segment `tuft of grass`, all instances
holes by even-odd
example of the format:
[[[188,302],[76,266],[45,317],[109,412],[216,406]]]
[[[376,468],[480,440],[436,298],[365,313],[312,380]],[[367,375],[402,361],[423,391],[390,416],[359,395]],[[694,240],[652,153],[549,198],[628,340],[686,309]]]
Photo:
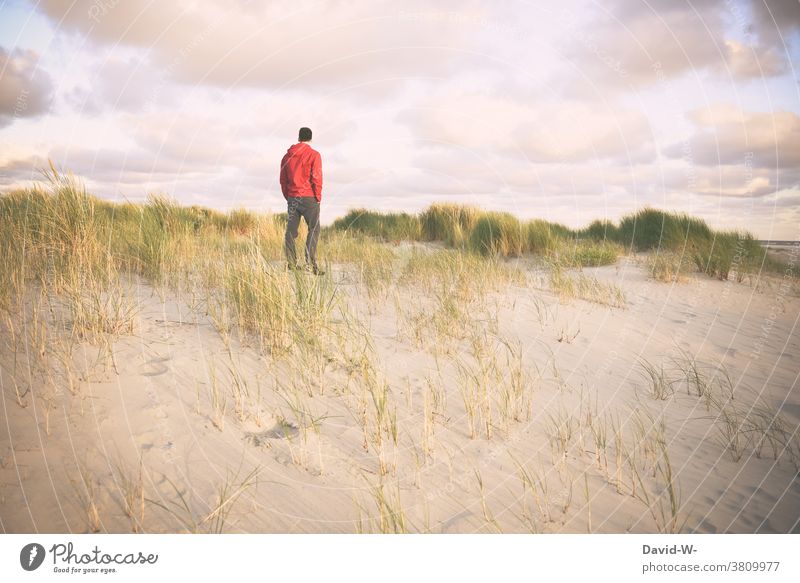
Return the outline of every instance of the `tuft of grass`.
[[[196,228],[196,220],[193,212],[181,206],[174,200],[164,195],[150,195],[147,205],[140,207],[140,217],[138,223],[138,232],[129,240],[126,254],[137,272],[158,284],[167,283],[167,278],[176,276],[180,271],[180,259],[191,260],[184,255]]]
[[[81,286],[67,285],[63,290],[63,295],[72,317],[72,329],[77,337],[95,343],[106,337],[133,333],[138,308],[128,297],[117,278],[103,282],[95,280],[85,281]]]
[[[312,346],[319,342],[324,333],[332,328],[332,316],[339,303],[339,293],[329,274],[317,278],[303,272],[278,269],[266,263],[256,249],[251,249],[249,254],[232,260],[226,267],[225,288],[228,301],[233,307],[237,321],[241,329],[254,335],[263,347],[277,353],[287,352],[293,346]]]
[[[669,251],[659,251],[654,254],[649,256],[647,261],[649,270],[651,275],[655,280],[667,283],[681,282],[686,281],[688,276],[691,271],[692,262],[690,258],[685,254]]]
[[[395,242],[406,241],[419,241],[422,237],[422,222],[419,216],[402,213],[380,213],[363,209],[352,209],[345,216],[334,221],[332,228],[334,230],[352,232],[377,238],[383,241]]]
[[[123,501],[124,512],[131,522],[131,531],[135,533],[140,532],[143,528],[145,509],[143,462],[140,456],[137,470],[133,472],[128,472],[122,462],[117,463],[116,468],[116,483],[122,497]]]
[[[475,223],[469,237],[469,248],[480,254],[495,257],[520,257],[526,249],[528,234],[519,220],[510,213],[492,212],[483,212]]]
[[[687,394],[693,394],[698,397],[706,399],[707,408],[709,404],[708,400],[712,395],[713,385],[704,369],[705,367],[693,356],[683,349],[679,348],[677,357],[672,358],[673,365],[682,376],[686,386]]]
[[[486,489],[483,478],[480,472],[477,468],[473,468],[473,472],[475,476],[478,487],[478,491],[480,499],[482,513],[485,522],[493,527],[498,532],[503,533],[497,521],[494,517],[488,505],[486,495]]]
[[[456,361],[459,391],[461,395],[467,418],[470,438],[474,440],[483,429],[486,439],[492,439],[494,423],[493,417],[495,394],[497,390],[496,385],[500,379],[498,362],[495,354],[491,349],[481,334],[474,334],[471,340],[472,362],[460,359]],[[501,391],[507,393],[525,389],[523,388],[507,387]],[[517,405],[515,402],[507,405]],[[508,416],[514,413],[508,411]]]
[[[643,358],[639,359],[640,374],[645,379],[649,394],[653,398],[657,400],[668,400],[674,393],[673,381],[669,379],[667,374],[664,369],[663,365],[656,366]]]
[[[685,248],[689,245],[711,240],[713,236],[711,230],[704,221],[684,214],[667,212],[647,207],[622,218],[619,225],[618,234],[618,241],[639,251],[658,249],[679,250]]]
[[[85,514],[85,518],[90,532],[95,533],[100,532],[102,525],[98,504],[98,486],[96,477],[87,467],[79,463],[78,468],[80,483],[75,486],[77,491],[80,502]]]
[[[521,483],[523,492],[521,497],[522,511],[523,517],[530,526],[532,531],[535,531],[535,521],[530,512],[527,502],[528,492],[531,495],[538,510],[540,517],[547,522],[552,522],[552,515],[550,509],[550,493],[547,482],[546,475],[541,475],[518,460],[514,456],[508,453],[517,468],[517,475]]]
[[[622,247],[615,243],[609,242],[598,242],[587,240],[571,240],[561,239],[551,252],[549,258],[550,263],[565,268],[595,267],[614,264],[623,252]]]
[[[733,402],[718,403],[714,420],[720,445],[729,452],[733,461],[737,462],[741,460],[745,451],[751,444],[753,435],[749,430],[747,419],[747,412],[742,410],[738,404]]]
[[[521,343],[512,343],[501,339],[500,341],[505,350],[505,364],[501,382],[498,387],[499,412],[506,425],[507,430],[510,422],[521,422],[526,421],[530,418],[532,405],[533,381],[525,366],[524,352]]]
[[[382,480],[375,484],[369,484],[369,494],[375,507],[376,517],[367,512],[367,528],[385,534],[406,534],[409,530],[409,523],[402,503],[399,482],[389,489]],[[357,508],[359,516],[357,526],[357,530],[362,533],[366,531],[361,514],[367,511],[356,501]]]
[[[558,455],[558,458],[565,459],[574,438],[579,427],[579,424],[574,417],[564,410],[560,409],[554,413],[548,413],[546,423],[546,431],[553,453]]]
[[[224,422],[227,409],[227,398],[223,391],[219,385],[213,361],[209,361],[209,397],[211,413],[210,418],[214,426],[222,432],[224,429]]]
[[[246,235],[253,232],[257,227],[259,223],[259,217],[254,213],[245,209],[244,208],[231,210],[226,217],[225,226],[234,233],[240,235]]]
[[[669,255],[654,267],[654,278],[672,278],[674,274],[680,275],[681,271],[689,268],[683,264],[684,258],[691,259],[696,270],[709,276],[726,281],[732,273],[739,282],[756,278],[763,272],[777,273],[786,267],[781,262],[769,257],[765,250],[750,233],[734,231],[714,231],[701,219],[682,214],[663,211],[647,207],[621,219],[616,241],[638,251],[656,250],[660,253],[674,253],[682,258],[677,265]]]
[[[225,479],[218,485],[215,501],[208,512],[200,513],[192,507],[189,499],[182,489],[168,477],[164,476],[165,480],[173,490],[176,500],[169,500],[163,501],[146,498],[147,502],[152,504],[169,514],[189,533],[199,533],[203,532],[218,534],[225,532],[230,516],[237,502],[243,494],[258,484],[258,475],[261,468],[257,467],[241,478],[241,466],[235,472],[227,471]]]
[[[596,241],[604,242],[609,241],[619,241],[619,227],[612,222],[607,220],[595,220],[586,227],[577,232],[579,238],[587,238]]]
[[[624,293],[620,287],[612,283],[601,282],[597,278],[580,273],[575,276],[570,276],[558,265],[553,265],[550,271],[550,286],[553,292],[562,299],[580,299],[617,308],[624,308],[627,303]]]
[[[462,248],[466,247],[473,229],[482,211],[472,207],[449,204],[433,204],[421,214],[420,219],[423,238],[428,241],[442,241],[452,247]]]
[[[320,251],[320,256],[324,262],[345,264],[352,268],[357,281],[367,293],[371,299],[383,297],[390,284],[394,279],[396,256],[391,248],[367,236],[357,233],[332,231],[326,240],[324,245]]]
[[[635,464],[631,466],[639,487],[637,498],[647,507],[660,533],[671,534],[682,532],[689,517],[684,511],[679,484],[673,470],[666,442],[663,438],[663,434],[659,434],[655,437],[658,448],[658,461],[655,467],[655,475],[660,484],[659,490],[653,493],[649,490]]]
[[[595,459],[597,467],[608,472],[608,458],[607,454],[608,442],[608,418],[605,414],[601,417],[597,415],[593,415],[588,419],[587,423],[592,434],[595,452]]]
[[[557,228],[552,224],[546,221],[538,219],[530,220],[525,226],[526,232],[526,250],[534,254],[545,255],[554,249],[557,244],[558,240]]]
[[[199,526],[207,526],[208,531],[215,534],[220,534],[225,532],[230,516],[237,501],[249,489],[257,485],[260,468],[257,466],[241,479],[241,467],[234,472],[226,471],[226,478],[218,485],[214,508],[200,521]]]
[[[469,302],[478,299],[484,299],[489,292],[503,290],[506,286],[515,284],[519,285],[524,282],[524,276],[522,272],[493,257],[483,257],[465,252],[453,250],[440,250],[429,253],[414,252],[405,265],[399,277],[399,283],[420,288],[427,293],[438,296],[450,294],[455,295],[460,301]]]

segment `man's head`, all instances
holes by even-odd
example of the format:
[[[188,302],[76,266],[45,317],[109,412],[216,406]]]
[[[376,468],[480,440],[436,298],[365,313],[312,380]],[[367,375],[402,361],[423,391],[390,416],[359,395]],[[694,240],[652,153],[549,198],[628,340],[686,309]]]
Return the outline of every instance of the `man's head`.
[[[312,140],[312,130],[307,127],[301,127],[299,131],[299,142],[308,142]]]

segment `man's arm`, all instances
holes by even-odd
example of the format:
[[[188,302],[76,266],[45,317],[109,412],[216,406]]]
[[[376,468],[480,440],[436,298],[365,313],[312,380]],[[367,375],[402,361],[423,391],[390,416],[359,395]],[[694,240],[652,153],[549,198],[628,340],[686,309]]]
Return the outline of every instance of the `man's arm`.
[[[310,184],[315,197],[318,202],[321,202],[322,194],[322,186],[323,182],[321,156],[317,152],[312,161],[310,177]]]
[[[280,178],[279,177],[282,192],[285,199],[288,199],[287,193],[288,189],[289,180],[287,172],[287,161],[288,155],[286,155],[281,159]]]

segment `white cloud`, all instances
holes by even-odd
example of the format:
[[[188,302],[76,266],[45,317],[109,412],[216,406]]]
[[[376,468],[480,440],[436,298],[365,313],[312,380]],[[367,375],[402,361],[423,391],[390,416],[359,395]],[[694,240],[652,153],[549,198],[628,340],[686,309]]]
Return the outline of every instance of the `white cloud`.
[[[36,116],[4,128],[0,166],[4,188],[25,183],[48,157],[85,178],[91,191],[101,196],[143,199],[150,190],[167,192],[186,204],[278,210],[284,205],[276,182],[278,162],[302,125],[312,126],[325,168],[325,221],[354,207],[413,211],[443,199],[561,221],[577,226],[600,216],[613,218],[647,204],[736,221],[755,207],[763,228],[769,200],[781,211],[780,229],[786,229],[789,206],[800,178],[796,111],[759,111],[774,97],[782,109],[795,109],[784,88],[795,90],[781,38],[794,43],[797,29],[790,15],[770,29],[763,12],[740,3],[619,0],[610,5],[571,0],[544,3],[447,0],[441,4],[351,0],[255,3],[235,0],[224,7],[209,0],[159,4],[144,0],[114,3],[45,1],[32,8],[52,25],[54,42],[42,55],[35,78],[32,52],[23,79],[47,80],[35,95],[54,96],[55,108],[33,107]],[[711,105],[722,96],[737,106]],[[779,77],[754,84],[761,75]]]
[[[153,55],[154,63],[179,81],[191,85],[302,87],[335,86],[372,79],[447,73],[454,51],[480,22],[479,17],[485,10],[478,1],[440,3],[435,11],[420,0],[398,4],[390,1],[340,0],[335,2],[291,1],[217,3],[209,0],[200,0],[190,3],[158,3],[147,0],[133,0],[105,5],[94,1],[43,0],[40,5],[47,15],[62,28],[78,32],[101,44],[142,47]],[[448,9],[473,18],[436,18]]]
[[[90,66],[91,76],[86,84],[79,84],[65,96],[68,103],[73,109],[88,115],[95,115],[107,112],[138,112],[154,106],[174,103],[174,88],[170,85],[166,85],[156,70],[152,68],[142,55],[135,57],[122,58],[111,56],[106,59],[92,59]]]
[[[32,51],[17,49],[8,51],[0,46],[0,127],[10,124],[15,118],[22,118],[35,117],[44,113],[48,110],[53,91],[53,86],[49,75],[38,67],[39,56]]]
[[[789,69],[786,61],[774,48],[758,46],[746,46],[734,40],[725,40],[727,64],[731,72],[735,77],[746,78],[754,78],[771,77],[785,73]]]
[[[682,145],[675,145],[665,151],[671,157],[683,157],[688,153],[694,163],[714,166],[727,164],[788,170],[800,167],[800,116],[790,111],[760,112],[745,112],[734,106],[718,104],[690,112],[689,119],[695,124],[695,132],[688,143],[689,149]]]
[[[800,25],[800,11],[795,0],[782,0],[768,4],[760,0],[733,2],[721,2],[714,0],[694,0],[690,2],[675,2],[671,0],[619,0],[611,4],[598,4],[594,11],[594,21],[589,26],[577,28],[563,41],[564,53],[579,73],[572,76],[573,91],[584,95],[602,88],[632,89],[683,75],[694,75],[701,79],[708,70],[723,79],[732,77],[739,79],[776,76],[787,72],[791,55],[783,41],[791,45],[790,38]],[[730,35],[749,37],[754,30],[758,39],[744,44]],[[771,21],[772,16],[781,16],[777,24]]]
[[[641,160],[653,157],[653,138],[646,118],[642,112],[609,104],[605,107],[577,101],[543,102],[526,101],[508,96],[463,93],[421,100],[399,116],[400,121],[408,125],[420,139],[447,145],[451,144],[471,150],[502,152],[532,162],[573,162],[614,158],[624,160]]]

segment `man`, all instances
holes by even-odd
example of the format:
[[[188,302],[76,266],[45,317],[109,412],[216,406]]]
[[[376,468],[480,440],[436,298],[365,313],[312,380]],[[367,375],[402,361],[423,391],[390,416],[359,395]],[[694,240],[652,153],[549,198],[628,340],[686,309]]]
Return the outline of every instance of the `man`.
[[[287,200],[288,216],[285,238],[285,252],[289,269],[298,269],[295,242],[301,217],[306,221],[308,232],[305,248],[306,265],[317,275],[323,275],[324,271],[319,268],[316,261],[316,250],[320,229],[319,218],[322,193],[322,166],[320,154],[310,146],[312,131],[305,126],[299,129],[298,143],[290,147],[281,162],[280,179],[283,196]]]

